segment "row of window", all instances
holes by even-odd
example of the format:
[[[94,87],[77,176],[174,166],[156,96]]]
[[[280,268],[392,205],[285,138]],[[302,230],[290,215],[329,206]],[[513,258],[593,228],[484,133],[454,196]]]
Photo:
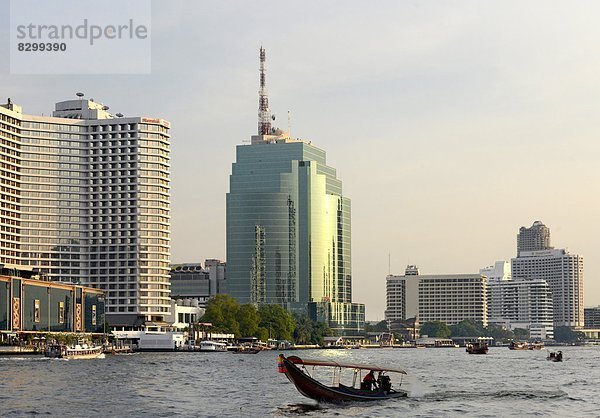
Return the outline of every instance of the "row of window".
[[[46,178],[51,177],[55,177],[70,178],[75,177],[84,178],[88,178],[88,171],[69,171],[52,169],[32,168],[23,168],[23,175],[40,175]]]
[[[32,135],[37,133],[27,131],[23,131],[24,136],[22,140],[23,144],[22,149],[34,151],[37,149],[41,149],[50,152],[55,152],[59,150],[69,152],[68,148],[72,148],[81,152],[85,152],[85,150],[88,146],[88,143],[80,141],[85,138],[79,135],[67,134],[57,134],[52,139],[40,138],[33,136],[28,139],[27,134]],[[61,141],[61,139],[72,139],[72,141]],[[37,145],[32,147],[31,145]],[[43,146],[36,146],[41,145]]]
[[[70,132],[83,132],[87,131],[86,126],[80,125],[68,124],[46,123],[23,121],[23,129],[49,130],[55,131]]]

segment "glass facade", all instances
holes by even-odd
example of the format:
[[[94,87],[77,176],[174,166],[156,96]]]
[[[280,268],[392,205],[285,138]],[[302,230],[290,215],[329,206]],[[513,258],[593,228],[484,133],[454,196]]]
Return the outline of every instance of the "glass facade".
[[[327,315],[327,321],[343,331],[347,319],[353,318],[364,323],[364,306],[351,303],[351,287],[350,200],[342,196],[342,182],[336,178],[336,170],[326,164],[325,152],[304,141],[280,140],[237,146],[237,159],[233,165],[227,202],[227,280],[229,293],[243,303],[277,303],[291,308],[306,307],[309,302],[328,304],[327,312],[354,311],[352,315]],[[339,303],[349,305],[344,308],[336,307]]]

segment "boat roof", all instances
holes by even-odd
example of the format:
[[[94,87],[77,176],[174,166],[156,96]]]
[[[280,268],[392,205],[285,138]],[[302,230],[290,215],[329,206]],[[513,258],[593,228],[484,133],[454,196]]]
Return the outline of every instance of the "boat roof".
[[[378,372],[392,372],[404,374],[407,374],[407,372],[401,369],[397,368],[386,368],[378,366],[372,365],[361,364],[347,363],[342,363],[333,361],[329,361],[309,359],[302,359],[296,356],[291,356],[286,358],[291,362],[295,364],[301,364],[307,366],[316,366],[331,367],[350,368],[364,370],[370,370]]]

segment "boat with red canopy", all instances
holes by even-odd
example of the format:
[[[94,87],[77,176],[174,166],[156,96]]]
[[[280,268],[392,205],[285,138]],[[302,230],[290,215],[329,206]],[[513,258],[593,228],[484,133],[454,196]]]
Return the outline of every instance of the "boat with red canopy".
[[[369,401],[407,397],[407,392],[400,389],[402,382],[402,376],[407,374],[404,370],[396,368],[385,368],[377,366],[347,363],[339,363],[334,361],[314,360],[302,359],[296,356],[287,357],[280,353],[278,360],[278,369],[280,373],[284,373],[289,380],[293,383],[301,394],[309,398],[324,402],[363,401]],[[328,385],[317,380],[315,372],[316,368],[327,368],[331,370],[332,384]],[[347,385],[340,382],[344,370],[348,370],[347,377],[352,380]],[[399,377],[393,384],[389,373]]]

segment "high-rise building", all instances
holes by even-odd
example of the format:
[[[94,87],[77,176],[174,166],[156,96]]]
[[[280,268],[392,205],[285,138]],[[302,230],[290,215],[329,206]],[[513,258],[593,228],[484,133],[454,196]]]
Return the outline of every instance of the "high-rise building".
[[[501,325],[509,329],[521,328],[529,330],[531,339],[553,339],[553,312],[552,293],[547,282],[541,279],[523,280],[493,280],[488,280],[488,323]]]
[[[511,260],[513,279],[541,279],[546,281],[550,287],[552,293],[554,326],[584,327],[584,268],[583,257],[569,252],[564,249],[551,249],[540,251],[522,251],[518,257]]]
[[[536,251],[552,249],[550,245],[550,230],[541,221],[535,221],[531,227],[527,228],[523,226],[520,229],[517,238],[517,256],[519,256],[522,251]]]
[[[342,183],[336,176],[336,170],[327,165],[325,152],[308,141],[293,139],[286,133],[271,127],[265,86],[264,63],[265,54],[261,47],[261,62],[258,135],[252,136],[250,144],[237,146],[227,197],[227,280],[228,292],[243,303],[277,303],[293,310],[307,310],[313,319],[324,321],[343,335],[360,335],[363,331],[365,305],[352,303],[351,283],[350,200],[342,194]]]
[[[553,335],[553,313],[552,296],[549,285],[543,280],[512,280],[511,269],[511,263],[506,261],[497,261],[494,265],[480,269],[480,274],[486,276],[488,280],[487,300],[488,304],[488,323],[503,326],[508,329],[521,328],[529,330],[531,339],[551,339]]]
[[[419,299],[419,269],[415,266],[410,265],[406,268],[404,276],[387,275],[386,280],[386,305],[385,318],[388,323],[395,321],[403,321],[412,318],[418,317]]]
[[[136,326],[148,321],[161,321],[170,309],[169,285],[170,229],[169,170],[170,124],[162,119],[143,117],[126,117],[109,113],[108,107],[78,94],[78,99],[57,103],[52,117],[28,115],[10,101],[0,107],[2,154],[2,190],[0,219],[3,237],[0,252],[1,262],[33,267],[50,280],[81,283],[106,291],[106,317],[111,325]]]
[[[487,327],[487,279],[479,274],[452,274],[448,275],[419,275],[419,320],[421,324],[433,321],[442,321],[449,325],[455,324],[467,319],[480,322]]]
[[[441,321],[451,325],[466,319],[482,322],[484,326],[487,325],[487,277],[478,274],[424,275],[420,274],[419,269],[414,266],[408,266],[404,276],[388,276],[386,280],[386,287],[387,305],[385,313],[387,322],[397,321],[417,317],[420,324],[433,321]]]

